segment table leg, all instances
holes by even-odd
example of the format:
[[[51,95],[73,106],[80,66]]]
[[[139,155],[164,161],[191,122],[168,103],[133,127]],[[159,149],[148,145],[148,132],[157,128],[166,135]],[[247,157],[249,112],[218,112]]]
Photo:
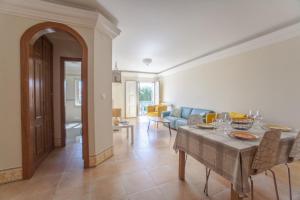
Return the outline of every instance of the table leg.
[[[148,125],[147,132],[149,132],[150,121],[149,119]]]
[[[134,129],[132,125],[131,130],[131,144],[135,143],[134,142]]]
[[[185,152],[180,150],[179,151],[179,179],[183,181],[185,180],[185,161],[186,163],[185,156]]]
[[[159,125],[157,121],[156,123],[157,128],[156,126],[157,130],[158,129],[158,125]]]
[[[231,184],[231,200],[242,200],[243,198],[239,196],[239,195],[233,188],[233,184]]]
[[[126,132],[127,136],[126,136],[128,140],[129,129],[128,131],[128,129],[130,128],[126,127]]]
[[[169,133],[171,137],[171,132],[170,123],[168,123]]]

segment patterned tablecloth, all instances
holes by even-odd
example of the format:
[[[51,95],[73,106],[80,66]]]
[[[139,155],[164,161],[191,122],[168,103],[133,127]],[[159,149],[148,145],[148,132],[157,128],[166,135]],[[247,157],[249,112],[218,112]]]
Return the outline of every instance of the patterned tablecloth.
[[[179,128],[177,134],[173,148],[177,151],[181,150],[188,154],[200,162],[231,182],[236,192],[243,194],[248,193],[250,189],[248,178],[251,173],[251,164],[260,141],[260,139],[253,141],[244,141],[230,137],[220,130],[210,130],[200,129],[193,127],[184,126]],[[278,164],[285,163],[288,157],[288,153],[297,134],[296,132],[283,132],[281,136],[280,148],[278,152]],[[253,134],[257,135],[261,138],[265,132],[265,130],[258,128],[248,130]]]

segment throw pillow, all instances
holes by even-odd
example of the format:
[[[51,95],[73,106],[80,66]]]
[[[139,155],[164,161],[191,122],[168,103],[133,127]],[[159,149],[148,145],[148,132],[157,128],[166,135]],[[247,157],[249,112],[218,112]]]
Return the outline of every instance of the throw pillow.
[[[179,118],[181,113],[181,110],[177,108],[174,108],[171,113],[172,118],[173,117],[175,117]]]

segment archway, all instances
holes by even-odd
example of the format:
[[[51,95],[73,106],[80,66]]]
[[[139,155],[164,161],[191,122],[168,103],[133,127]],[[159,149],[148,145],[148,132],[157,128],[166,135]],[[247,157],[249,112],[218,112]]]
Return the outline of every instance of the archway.
[[[82,105],[81,109],[82,117],[82,135],[84,167],[87,168],[89,167],[89,156],[88,133],[88,49],[87,45],[84,40],[80,35],[80,34],[70,27],[66,25],[60,23],[52,22],[43,22],[35,25],[25,31],[21,38],[20,48],[21,62],[21,113],[22,135],[22,158],[23,178],[26,179],[31,178],[35,170],[33,162],[33,140],[31,135],[32,129],[32,118],[31,103],[33,100],[31,93],[32,87],[30,84],[30,73],[29,71],[31,62],[30,57],[31,50],[36,40],[42,36],[48,33],[59,31],[67,33],[75,39],[80,45],[82,49],[82,65],[81,69],[82,91]]]

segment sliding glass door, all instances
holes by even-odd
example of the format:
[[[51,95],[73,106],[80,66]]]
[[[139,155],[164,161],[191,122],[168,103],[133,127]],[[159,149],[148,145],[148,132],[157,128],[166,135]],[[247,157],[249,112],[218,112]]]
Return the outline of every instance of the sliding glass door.
[[[155,95],[154,90],[155,92],[155,86],[154,82],[139,82],[138,92],[139,96],[139,116],[141,116],[146,115],[147,111],[147,106],[150,105],[154,105],[155,101]]]
[[[154,82],[148,81],[126,81],[125,84],[125,93],[126,118],[131,118],[139,116],[143,116],[147,114],[147,106],[150,105],[155,105],[159,104],[159,82],[157,81],[152,81]]]

